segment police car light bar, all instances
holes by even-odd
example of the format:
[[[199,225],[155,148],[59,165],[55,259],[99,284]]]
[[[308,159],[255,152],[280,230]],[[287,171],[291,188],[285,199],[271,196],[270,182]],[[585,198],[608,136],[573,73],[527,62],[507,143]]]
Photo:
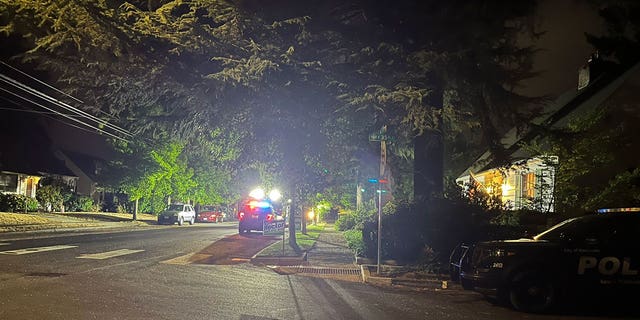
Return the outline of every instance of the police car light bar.
[[[599,209],[598,208],[597,213],[606,213],[625,212],[640,212],[640,208],[638,207],[633,207],[629,208],[613,208]]]

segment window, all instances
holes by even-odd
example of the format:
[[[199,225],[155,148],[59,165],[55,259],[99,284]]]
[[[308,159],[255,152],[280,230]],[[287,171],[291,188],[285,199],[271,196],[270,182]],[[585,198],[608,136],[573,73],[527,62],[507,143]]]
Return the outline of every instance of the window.
[[[18,183],[18,177],[17,175],[5,174],[0,174],[0,191],[11,192],[16,192],[17,187]]]
[[[535,183],[536,177],[534,173],[526,173],[522,175],[522,197],[532,199],[535,197]]]

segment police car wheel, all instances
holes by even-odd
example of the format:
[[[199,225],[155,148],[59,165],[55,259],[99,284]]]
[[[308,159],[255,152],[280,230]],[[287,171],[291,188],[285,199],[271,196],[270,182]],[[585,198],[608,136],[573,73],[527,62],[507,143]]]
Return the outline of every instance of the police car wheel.
[[[459,269],[456,267],[450,266],[450,271],[449,269],[450,277],[451,281],[453,282],[457,282],[460,280],[459,273]]]
[[[473,283],[469,280],[462,278],[460,278],[460,283],[463,288],[463,289],[468,290],[473,290],[474,288],[474,287]]]
[[[535,270],[525,270],[519,272],[512,278],[509,289],[509,300],[511,304],[516,310],[537,313],[548,311],[553,305],[558,295],[558,289],[554,282],[543,273]]]
[[[181,226],[183,225],[184,221],[182,217],[180,217],[178,221],[178,225]]]

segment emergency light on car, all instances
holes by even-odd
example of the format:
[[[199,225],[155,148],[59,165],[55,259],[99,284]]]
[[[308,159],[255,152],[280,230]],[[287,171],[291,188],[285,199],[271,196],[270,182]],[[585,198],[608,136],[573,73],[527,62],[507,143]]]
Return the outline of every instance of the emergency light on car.
[[[253,200],[255,201],[250,201],[248,204],[251,209],[258,208],[268,208],[272,205],[268,202],[266,201],[257,201]]]
[[[625,212],[640,212],[640,208],[636,207],[632,207],[628,208],[613,208],[599,209],[598,208],[597,213],[606,213]]]

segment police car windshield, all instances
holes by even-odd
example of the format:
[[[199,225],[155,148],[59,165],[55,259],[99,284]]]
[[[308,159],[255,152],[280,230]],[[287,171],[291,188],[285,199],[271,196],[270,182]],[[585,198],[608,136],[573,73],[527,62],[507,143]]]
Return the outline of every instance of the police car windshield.
[[[566,220],[562,222],[539,234],[532,239],[537,240],[545,240],[558,239],[562,233],[563,227],[564,226],[569,223],[575,220],[576,219],[569,219],[571,220]]]
[[[575,238],[589,231],[597,221],[596,220],[602,217],[594,216],[584,216],[577,218],[569,219],[562,222],[539,234],[532,239],[537,240],[559,240]]]
[[[168,211],[181,211],[183,209],[183,205],[170,205],[167,210]]]

